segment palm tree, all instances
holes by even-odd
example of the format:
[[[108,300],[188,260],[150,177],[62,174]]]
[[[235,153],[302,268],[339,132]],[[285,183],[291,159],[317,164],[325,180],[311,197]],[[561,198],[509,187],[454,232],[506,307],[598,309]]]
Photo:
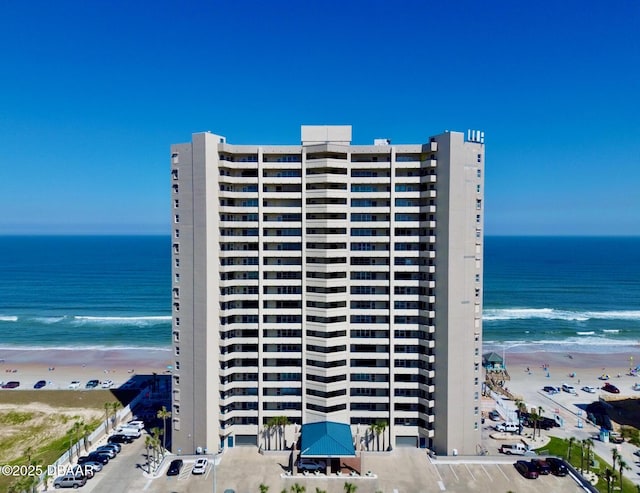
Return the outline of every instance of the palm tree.
[[[88,438],[91,432],[91,427],[87,424],[83,424],[81,431],[85,452],[88,452]]]
[[[612,484],[615,479],[615,472],[611,469],[610,468],[606,468],[604,474],[604,478],[607,484],[607,493],[611,493],[612,489]]]
[[[294,493],[305,493],[306,489],[305,487],[297,483],[295,483],[295,484],[291,486],[291,492]]]
[[[526,405],[524,401],[520,399],[516,399],[515,404],[517,412],[518,420],[520,424],[518,433],[521,434],[522,430],[522,424],[521,426],[522,420],[521,415],[526,412]]]
[[[385,442],[385,433],[387,426],[387,422],[383,420],[379,422],[379,426],[381,435],[382,435],[383,449],[384,451],[386,449]]]
[[[275,418],[276,420],[276,424],[279,437],[279,449],[281,450],[284,448],[283,443],[283,439],[285,427],[290,423],[287,417],[285,416],[279,416]]]
[[[81,438],[83,438],[83,434],[85,426],[85,421],[81,420],[74,425],[76,434],[76,439],[77,455],[80,456],[81,448]]]
[[[327,493],[327,491],[325,490],[323,490],[318,487],[316,487],[316,489],[315,493]]]
[[[70,458],[72,458],[73,454],[73,445],[76,444],[76,455],[80,458],[79,438],[79,434],[81,427],[81,422],[76,421],[73,425],[70,431],[71,437],[70,439],[71,443],[70,451],[71,449]]]
[[[162,447],[162,443],[160,442],[160,438],[159,436],[157,437],[152,437],[151,444],[153,448],[153,469],[156,470],[160,464],[160,447]]]
[[[272,417],[267,420],[267,421],[265,425],[265,429],[267,434],[268,445],[268,449],[271,450],[271,436],[277,425],[277,417]]]
[[[371,432],[375,434],[376,435],[377,443],[377,450],[380,451],[380,435],[383,434],[385,430],[387,425],[385,421],[378,421],[373,424],[370,427]],[[383,438],[383,446],[384,444],[384,436]]]
[[[119,401],[115,401],[111,403],[111,407],[114,417],[113,415],[114,423],[114,428],[117,421],[117,412],[120,407],[122,407],[121,403]]]
[[[542,406],[538,406],[537,410],[538,412],[538,419],[541,420],[544,412],[544,410]],[[541,437],[541,428],[539,424],[538,425],[538,436]],[[535,439],[535,436],[534,437]]]
[[[612,460],[613,460],[612,464],[612,468],[615,472],[616,468],[616,462],[619,457],[620,459],[620,455],[617,449],[613,447],[612,452]]]
[[[357,487],[355,484],[346,482],[345,481],[344,488],[345,493],[355,493],[357,489]]]
[[[110,417],[109,411],[111,408],[111,403],[107,402],[105,404],[104,402],[105,414],[105,419],[106,417],[105,424],[105,430],[108,434],[109,430],[109,415]]]
[[[620,487],[622,490],[623,478],[623,470],[631,470],[631,469],[628,464],[624,461],[622,457],[619,457],[618,461],[619,473]]]
[[[151,434],[153,438],[154,452],[154,459],[157,463],[157,453],[161,443],[160,438],[161,434],[162,436],[162,431],[159,427],[155,427],[151,429]]]
[[[571,454],[574,442],[576,441],[576,438],[572,436],[571,438],[565,439],[568,443],[567,458],[567,462],[571,463]]]
[[[587,471],[590,471],[591,463],[591,451],[593,447],[594,444],[592,439],[589,438],[584,440],[585,445],[587,450],[586,457],[587,455]]]
[[[262,482],[259,486],[260,493],[268,493],[269,487],[263,483]]]
[[[539,419],[539,416],[536,409],[532,409],[530,414],[530,418],[533,424],[533,439],[535,439],[536,435],[536,431]]]
[[[581,440],[583,441],[579,441],[581,455],[580,453],[580,471],[582,474],[584,467],[584,455],[585,445],[585,440]]]
[[[171,418],[172,414],[171,412],[167,410],[165,406],[161,406],[163,407],[157,412],[157,417],[158,419],[162,419],[163,423],[163,449],[167,450],[166,449],[166,420],[170,418]],[[163,452],[163,457],[164,455],[164,450]]]
[[[153,440],[153,439],[150,435],[146,435],[145,438],[145,446],[147,454],[147,472],[150,473],[151,471],[151,451]]]

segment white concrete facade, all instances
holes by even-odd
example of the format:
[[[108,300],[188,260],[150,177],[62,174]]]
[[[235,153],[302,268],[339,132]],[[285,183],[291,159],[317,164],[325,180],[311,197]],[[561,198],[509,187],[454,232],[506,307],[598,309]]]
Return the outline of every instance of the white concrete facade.
[[[480,402],[481,388],[484,142],[450,131],[415,145],[392,145],[381,139],[374,145],[351,145],[351,126],[302,126],[300,146],[229,145],[224,137],[210,133],[194,134],[191,143],[171,146],[172,221],[173,337],[175,368],[173,383],[173,451],[184,453],[248,443],[262,444],[260,437],[269,418],[284,416],[296,424],[327,420],[351,424],[356,435],[381,420],[387,424],[384,436],[386,445],[430,447],[439,454],[476,454],[480,441]]]

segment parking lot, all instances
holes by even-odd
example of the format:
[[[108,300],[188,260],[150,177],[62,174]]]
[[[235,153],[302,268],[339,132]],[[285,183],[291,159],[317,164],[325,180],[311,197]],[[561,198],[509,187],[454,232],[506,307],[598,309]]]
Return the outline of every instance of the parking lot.
[[[307,487],[305,491],[312,492],[319,488],[328,492],[344,492],[344,482],[356,484],[358,493],[408,493],[448,491],[453,493],[474,492],[505,492],[512,490],[520,493],[550,491],[562,493],[584,491],[569,477],[543,476],[535,480],[524,479],[515,469],[513,465],[516,459],[499,457],[441,458],[434,463],[429,460],[424,450],[400,448],[385,454],[364,453],[362,466],[363,470],[372,472],[372,477],[348,477],[303,475],[287,476],[283,473],[289,465],[288,454],[262,455],[253,447],[237,447],[224,453],[216,470],[216,491],[232,490],[236,493],[258,493],[260,483],[269,486],[269,491],[277,493],[285,489],[289,491],[294,483]],[[184,467],[178,476],[167,477],[165,473],[172,457],[167,457],[157,478],[151,479],[145,475],[140,467],[145,461],[141,438],[127,452],[126,457],[121,457],[105,468],[100,477],[91,480],[83,490],[99,493],[117,491],[145,491],[151,493],[209,493],[214,490],[213,480],[214,476],[211,463],[203,476],[195,476],[190,474],[196,459],[184,458]]]

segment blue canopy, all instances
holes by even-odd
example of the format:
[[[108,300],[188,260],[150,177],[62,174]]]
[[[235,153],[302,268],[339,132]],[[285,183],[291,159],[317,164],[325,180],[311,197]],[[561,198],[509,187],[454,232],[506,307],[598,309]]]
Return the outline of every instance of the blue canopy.
[[[301,432],[301,449],[300,456],[307,458],[325,458],[351,456],[356,456],[355,452],[350,426],[346,424],[334,422],[319,422],[302,425]]]

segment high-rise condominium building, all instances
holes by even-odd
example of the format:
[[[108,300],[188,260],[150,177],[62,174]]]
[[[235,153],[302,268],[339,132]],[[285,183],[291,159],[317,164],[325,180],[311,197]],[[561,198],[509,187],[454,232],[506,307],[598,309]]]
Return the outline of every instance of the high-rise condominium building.
[[[344,423],[364,442],[371,424],[385,423],[382,439],[385,446],[429,447],[439,454],[475,454],[480,443],[481,354],[482,326],[484,133],[445,132],[419,144],[394,144],[379,138],[371,145],[351,145],[351,126],[302,126],[301,145],[232,145],[224,137],[207,132],[194,134],[190,143],[171,146],[173,338],[174,357],[172,425],[172,451],[186,453],[244,444],[263,445],[265,426],[274,418],[283,416],[296,425],[325,421]],[[289,445],[300,426],[291,426],[285,439]]]

